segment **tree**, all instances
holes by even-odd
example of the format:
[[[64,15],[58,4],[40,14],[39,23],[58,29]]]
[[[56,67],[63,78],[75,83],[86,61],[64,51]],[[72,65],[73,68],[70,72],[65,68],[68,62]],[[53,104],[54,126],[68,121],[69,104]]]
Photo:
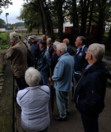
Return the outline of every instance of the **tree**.
[[[11,0],[0,0],[0,9],[1,7],[8,8],[9,4],[12,5],[12,4]],[[1,8],[0,10],[0,14],[3,12]]]
[[[0,19],[0,28],[5,28],[6,26],[6,24],[4,20],[2,19]]]
[[[33,28],[38,29],[39,31],[40,27],[40,19],[38,14],[38,10],[37,9],[35,4],[34,6],[31,2],[30,4],[27,4],[26,7],[25,5],[21,11],[21,13],[19,17],[18,18],[18,19],[23,20],[24,20],[25,27],[27,27],[29,32],[32,31]]]

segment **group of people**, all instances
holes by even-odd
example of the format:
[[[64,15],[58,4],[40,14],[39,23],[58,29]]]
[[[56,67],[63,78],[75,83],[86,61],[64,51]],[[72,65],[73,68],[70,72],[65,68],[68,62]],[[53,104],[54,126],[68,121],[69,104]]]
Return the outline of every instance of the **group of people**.
[[[10,33],[10,34],[10,47],[7,51],[5,58],[11,60],[11,65],[15,80],[16,80],[18,89],[17,98],[17,102],[21,108],[22,111],[21,116],[21,124],[24,132],[48,132],[48,128],[50,123],[49,109],[48,105],[50,97],[50,87],[49,82],[54,82],[54,86],[56,93],[56,100],[59,112],[59,116],[54,116],[55,121],[66,121],[69,114],[70,114],[69,109],[69,93],[72,89],[72,81],[74,76],[76,81],[77,86],[76,86],[74,98],[75,106],[81,114],[81,118],[83,123],[84,131],[87,132],[99,132],[98,125],[98,119],[99,113],[101,113],[104,108],[104,100],[107,81],[108,75],[109,75],[109,71],[106,65],[101,61],[105,53],[105,46],[102,44],[97,44],[99,43],[92,44],[87,48],[85,44],[85,37],[79,36],[76,38],[75,45],[77,48],[77,52],[73,58],[73,50],[69,43],[69,39],[65,38],[62,43],[57,40],[53,43],[50,37],[46,39],[46,35],[42,35],[41,41],[36,39],[38,38],[34,35],[28,37],[28,43],[31,44],[30,50],[26,43],[24,43],[20,40],[19,35],[15,32]],[[33,62],[28,69],[28,53],[29,51]]]

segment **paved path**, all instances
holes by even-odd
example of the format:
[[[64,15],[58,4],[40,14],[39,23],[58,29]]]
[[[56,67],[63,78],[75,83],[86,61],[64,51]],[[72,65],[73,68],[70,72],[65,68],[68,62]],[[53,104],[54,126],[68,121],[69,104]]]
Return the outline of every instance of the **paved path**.
[[[56,99],[55,97],[54,106],[54,110],[53,114],[51,111],[50,104],[49,102],[50,117],[50,121],[49,132],[84,132],[83,127],[81,120],[80,114],[74,106],[74,104],[71,99],[72,99],[71,93],[71,91],[69,95],[70,99],[69,97],[69,103],[70,115],[68,116],[68,120],[63,122],[62,121],[60,122],[61,121],[56,121],[53,119],[53,115],[58,116],[56,115],[60,115],[59,114],[56,103]],[[105,107],[102,113],[100,114],[99,119],[99,132],[111,132],[111,112],[110,114],[111,108],[111,89],[107,88],[105,100]],[[21,116],[19,111],[19,107],[17,105],[17,120],[18,124],[17,126],[18,132],[22,132],[21,126],[20,123],[20,116]]]

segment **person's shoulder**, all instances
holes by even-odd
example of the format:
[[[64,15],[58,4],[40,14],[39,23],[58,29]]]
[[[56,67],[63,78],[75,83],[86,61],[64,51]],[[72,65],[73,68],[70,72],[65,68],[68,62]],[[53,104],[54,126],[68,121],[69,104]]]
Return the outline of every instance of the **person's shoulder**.
[[[23,89],[23,90],[18,91],[17,96],[19,99],[28,91],[27,89]]]
[[[44,85],[43,85],[39,87],[48,93],[50,93],[50,90],[48,86]]]

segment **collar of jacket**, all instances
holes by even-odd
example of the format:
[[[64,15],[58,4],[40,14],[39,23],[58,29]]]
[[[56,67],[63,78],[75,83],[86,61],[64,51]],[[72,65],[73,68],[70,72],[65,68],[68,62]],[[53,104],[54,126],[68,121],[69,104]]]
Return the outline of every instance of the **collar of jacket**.
[[[63,57],[69,55],[69,54],[70,53],[66,52],[64,53],[60,56],[58,60],[59,60]]]
[[[85,75],[88,73],[95,72],[95,71],[100,72],[106,74],[110,74],[109,70],[105,64],[105,63],[101,61],[98,61],[96,62],[82,73]]]
[[[22,41],[18,40],[16,42],[15,40],[15,45],[20,42]]]

